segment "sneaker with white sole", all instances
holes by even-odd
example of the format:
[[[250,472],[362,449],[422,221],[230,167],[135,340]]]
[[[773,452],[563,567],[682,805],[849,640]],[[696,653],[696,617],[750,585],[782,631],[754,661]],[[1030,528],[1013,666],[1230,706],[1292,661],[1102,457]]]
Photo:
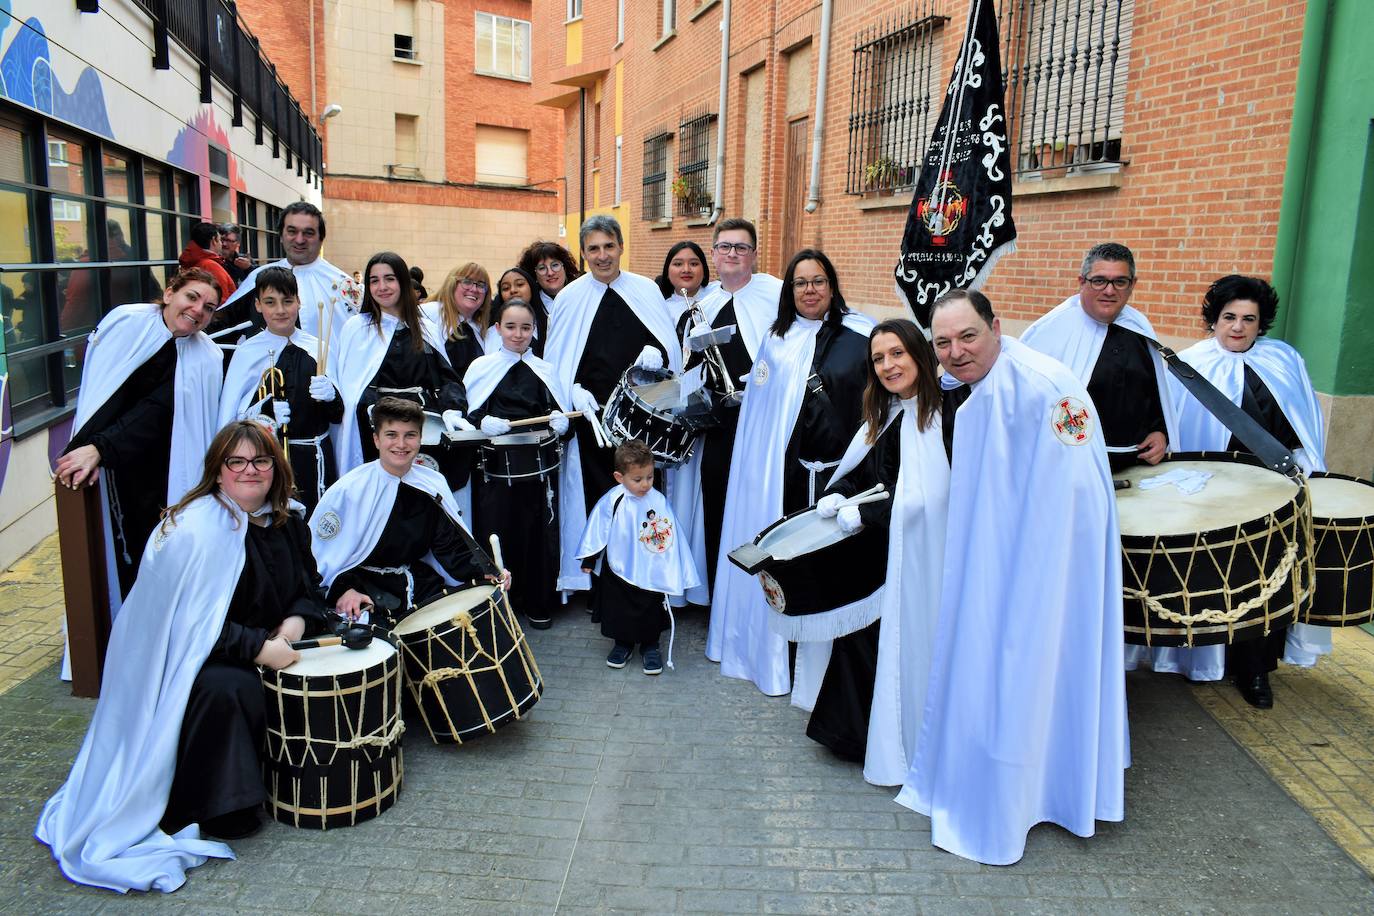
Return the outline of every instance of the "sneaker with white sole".
[[[619,644],[616,644],[606,658],[606,663],[608,667],[615,669],[621,669],[625,667],[633,652],[633,647]]]
[[[646,675],[657,675],[661,673],[663,669],[663,663],[661,653],[659,648],[655,647],[643,650],[643,673]]]

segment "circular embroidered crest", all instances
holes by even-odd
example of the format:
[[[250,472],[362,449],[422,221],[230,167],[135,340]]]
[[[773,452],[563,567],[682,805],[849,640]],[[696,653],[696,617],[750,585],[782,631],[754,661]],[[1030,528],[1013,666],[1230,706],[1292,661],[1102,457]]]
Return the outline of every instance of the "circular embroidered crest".
[[[152,545],[155,552],[160,552],[171,535],[169,533],[162,524],[158,524],[154,533]]]
[[[770,375],[770,368],[768,364],[765,360],[759,360],[755,366],[753,374],[753,380],[756,385],[761,386],[766,384]]]
[[[335,537],[341,531],[341,521],[339,516],[333,511],[326,511],[315,525],[317,535],[323,540],[329,540]]]
[[[659,517],[650,509],[647,519],[642,522],[638,540],[644,547],[652,553],[659,554],[665,553],[672,545],[674,537],[674,532],[671,520],[664,517]]]
[[[773,610],[779,613],[784,613],[786,606],[785,596],[779,582],[769,573],[765,571],[759,573],[759,577],[767,603]]]
[[[256,422],[266,428],[270,435],[276,437],[278,433],[278,424],[273,418],[265,414],[259,414],[251,418]]]
[[[436,459],[430,455],[422,452],[418,452],[414,460],[414,464],[437,472],[441,471],[439,465]]]
[[[1082,445],[1091,439],[1094,427],[1094,422],[1086,406],[1080,400],[1070,397],[1062,397],[1054,406],[1051,417],[1051,426],[1054,433],[1061,442],[1070,445]]]

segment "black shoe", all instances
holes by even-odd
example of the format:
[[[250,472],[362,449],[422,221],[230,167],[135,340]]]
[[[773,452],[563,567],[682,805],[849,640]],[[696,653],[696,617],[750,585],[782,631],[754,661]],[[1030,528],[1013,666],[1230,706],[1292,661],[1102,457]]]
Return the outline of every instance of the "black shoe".
[[[551,628],[551,617],[536,617],[527,615],[527,619],[530,626],[535,629],[546,630]]]
[[[606,661],[607,666],[614,669],[623,669],[633,653],[633,646],[629,646],[617,643],[608,655]]]
[[[258,832],[262,827],[257,808],[247,808],[204,820],[200,825],[202,835],[224,840],[235,840],[248,837]]]
[[[1250,678],[1235,678],[1235,683],[1240,693],[1247,703],[1254,707],[1261,709],[1269,709],[1273,707],[1274,703],[1273,695],[1267,674],[1262,673]]]

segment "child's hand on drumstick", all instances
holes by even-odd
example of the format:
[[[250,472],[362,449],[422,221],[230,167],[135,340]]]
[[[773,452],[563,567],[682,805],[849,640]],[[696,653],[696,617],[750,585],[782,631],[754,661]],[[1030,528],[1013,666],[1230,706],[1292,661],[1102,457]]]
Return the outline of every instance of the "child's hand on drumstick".
[[[363,612],[371,610],[372,604],[368,597],[354,589],[350,588],[340,596],[336,604],[336,613],[352,622],[357,621]]]
[[[489,575],[488,579],[499,584],[503,591],[509,591],[511,580],[511,572],[505,567],[499,537],[494,533],[489,537],[496,568],[501,571],[499,577]]]

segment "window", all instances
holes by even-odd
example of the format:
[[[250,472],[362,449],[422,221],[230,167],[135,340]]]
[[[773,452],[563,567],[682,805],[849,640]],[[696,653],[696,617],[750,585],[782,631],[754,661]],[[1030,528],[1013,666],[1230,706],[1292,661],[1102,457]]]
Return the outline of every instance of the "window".
[[[1009,130],[1016,158],[1016,176],[1022,180],[1120,168],[1135,0],[1083,0],[1070,4],[1033,0],[1012,4],[999,2],[999,21],[1003,23],[1002,50]]]
[[[416,25],[414,0],[394,0],[394,59],[412,61],[418,59],[418,52],[415,45]]]
[[[418,115],[396,114],[394,118],[394,161],[388,168],[389,177],[411,180],[419,180],[423,177],[418,165]]]
[[[475,179],[477,183],[519,186],[527,184],[527,167],[528,131],[480,124],[476,126],[476,158]]]
[[[874,28],[857,34],[853,51],[854,82],[849,123],[846,192],[854,194],[908,187],[915,183],[920,165],[942,105],[947,76],[942,62],[940,29],[948,18],[935,14],[934,0],[923,0],[907,21],[892,29]]]
[[[567,7],[567,20],[570,21],[581,18],[583,14],[583,4],[582,0],[567,0],[566,9]]]
[[[530,58],[531,24],[527,21],[478,12],[476,16],[476,37],[475,70],[478,74],[529,81],[530,77]]]
[[[682,121],[679,127],[679,163],[672,189],[678,215],[694,217],[708,215],[713,205],[713,200],[711,159],[713,150],[712,142],[716,115],[712,113],[700,113]]]
[[[661,4],[661,36],[667,36],[673,33],[675,29],[676,19],[676,0],[660,0]]]
[[[667,179],[670,134],[662,132],[648,138],[645,142],[644,153],[642,202],[641,207],[644,220],[657,221],[667,219],[671,214],[669,183]]]

